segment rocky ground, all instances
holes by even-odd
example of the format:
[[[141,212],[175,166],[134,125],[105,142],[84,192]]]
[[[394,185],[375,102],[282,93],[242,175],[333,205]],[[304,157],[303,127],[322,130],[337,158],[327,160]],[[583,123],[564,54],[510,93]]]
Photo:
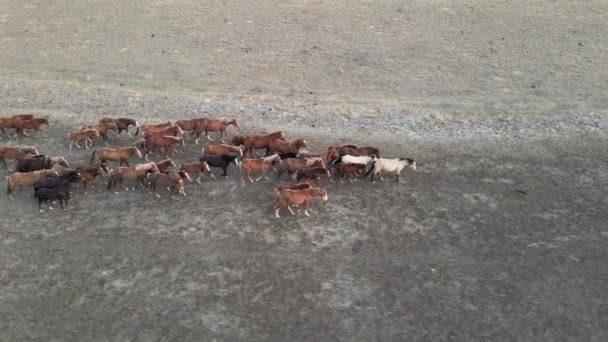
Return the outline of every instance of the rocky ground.
[[[289,138],[306,137],[315,152],[338,142],[378,146],[386,156],[417,158],[419,169],[404,176],[402,182],[321,183],[329,190],[328,202],[314,202],[312,216],[274,218],[270,209],[274,187],[288,178],[241,185],[236,167],[230,170],[228,179],[205,179],[203,186],[187,185],[188,198],[155,197],[139,189],[115,194],[99,183],[95,189],[75,189],[68,209],[38,211],[30,189],[18,193],[14,202],[0,195],[0,341],[335,341],[605,341],[608,336],[608,273],[607,186],[608,182],[605,39],[606,4],[602,1],[573,2],[425,1],[356,1],[233,2],[181,1],[32,2],[0,1],[0,66],[0,116],[26,112],[49,117],[52,124],[42,134],[18,141],[0,136],[0,144],[36,145],[46,155],[64,155],[72,165],[87,162],[90,151],[67,149],[66,133],[104,116],[129,116],[148,123],[200,116],[238,118],[242,126],[229,134],[284,130]],[[174,157],[178,163],[199,156],[201,147],[189,144]],[[134,141],[125,135],[112,141],[111,146],[130,146]]]

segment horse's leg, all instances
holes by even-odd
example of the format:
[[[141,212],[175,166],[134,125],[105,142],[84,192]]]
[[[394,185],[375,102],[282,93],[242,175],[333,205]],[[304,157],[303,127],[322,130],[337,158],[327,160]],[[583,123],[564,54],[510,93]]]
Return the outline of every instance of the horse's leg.
[[[224,143],[223,134],[224,134],[224,130],[220,130],[220,139],[221,143]]]
[[[288,210],[290,211],[291,215],[295,215],[295,213],[292,208],[288,205],[287,206]]]
[[[196,182],[200,185],[202,185],[201,180],[200,182],[201,176],[201,172],[199,172],[198,171],[197,176]],[[191,182],[193,181],[191,180],[190,180]]]
[[[208,131],[209,130],[205,130],[205,135],[209,141],[213,141],[209,136]]]
[[[370,182],[374,183],[374,180],[375,172],[372,171]]]
[[[124,165],[125,163],[127,167],[131,167],[130,166],[128,162],[128,160],[125,160],[121,159],[121,162],[124,162]]]
[[[397,173],[396,176],[395,181],[398,182],[399,182],[399,173]]]
[[[227,177],[227,166],[223,166],[225,167],[222,167],[223,171],[223,176],[226,177]]]
[[[69,145],[69,149],[72,150],[72,148],[74,141],[72,140]]]

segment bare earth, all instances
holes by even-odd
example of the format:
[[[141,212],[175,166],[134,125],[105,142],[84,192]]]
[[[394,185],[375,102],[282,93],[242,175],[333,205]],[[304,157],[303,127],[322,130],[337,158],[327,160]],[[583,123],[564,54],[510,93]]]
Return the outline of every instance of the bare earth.
[[[91,151],[67,150],[66,133],[104,116],[132,116],[142,122],[158,122],[196,116],[237,117],[243,125],[229,134],[284,130],[289,138],[306,137],[314,151],[343,142],[377,146],[388,157],[416,157],[420,171],[406,174],[401,183],[359,181],[354,184],[324,183],[330,193],[328,202],[314,201],[312,218],[288,215],[276,220],[270,211],[276,179],[241,185],[234,165],[227,179],[205,179],[203,186],[187,185],[188,198],[173,201],[166,193],[159,199],[139,189],[115,195],[99,183],[95,189],[75,189],[68,209],[38,212],[31,188],[18,193],[14,202],[0,195],[0,341],[606,341],[608,337],[608,124],[607,3],[603,1],[251,1],[0,1],[0,116],[29,112],[50,117],[51,126],[40,135],[18,141],[0,137],[0,144],[36,145],[45,155],[64,155],[74,165],[87,162]],[[187,145],[174,159],[180,162],[200,156],[200,146]],[[134,141],[125,135],[112,141],[114,147],[131,145]]]

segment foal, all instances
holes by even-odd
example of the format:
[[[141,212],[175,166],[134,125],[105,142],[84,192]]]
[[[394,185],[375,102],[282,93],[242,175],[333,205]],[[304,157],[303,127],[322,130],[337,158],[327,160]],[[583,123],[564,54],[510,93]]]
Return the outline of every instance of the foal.
[[[290,206],[294,205],[299,207],[304,206],[305,210],[304,215],[309,216],[308,210],[314,197],[319,196],[325,201],[329,198],[326,190],[322,188],[307,188],[309,189],[295,190],[291,190],[287,189],[279,191],[276,195],[273,205],[273,209],[275,209],[275,216],[280,219],[279,210],[286,208],[290,211],[293,216],[295,213]]]
[[[85,129],[85,130],[74,132],[68,133],[68,138],[70,141],[69,149],[72,150],[72,145],[75,143],[78,148],[82,147],[77,143],[84,142],[85,148],[88,150],[91,145],[93,144],[92,137],[99,137],[99,132],[94,129]]]
[[[215,177],[211,172],[209,166],[207,162],[201,161],[202,162],[188,163],[182,163],[179,170],[184,172],[188,174],[193,174],[197,176],[196,183],[201,184],[200,180],[201,176],[201,172],[206,171],[212,178],[216,178]],[[191,178],[190,181],[192,181]]]
[[[259,159],[244,159],[241,164],[241,182],[244,183],[244,179],[243,176],[246,175],[249,179],[252,184],[255,181],[251,178],[250,173],[254,171],[259,172],[262,174],[256,181],[258,181],[264,177],[268,179],[265,175],[268,171],[271,165],[281,161],[281,160],[278,154],[273,155],[265,158]]]

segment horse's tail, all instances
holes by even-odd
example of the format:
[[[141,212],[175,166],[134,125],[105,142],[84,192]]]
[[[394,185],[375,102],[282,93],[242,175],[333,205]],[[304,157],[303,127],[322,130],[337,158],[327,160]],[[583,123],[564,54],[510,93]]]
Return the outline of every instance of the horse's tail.
[[[368,177],[373,171],[375,167],[376,161],[374,160],[371,165],[369,171],[366,172],[364,176],[364,178]]]
[[[91,166],[93,164],[98,153],[97,149],[96,151],[93,151],[91,155],[90,162]]]

